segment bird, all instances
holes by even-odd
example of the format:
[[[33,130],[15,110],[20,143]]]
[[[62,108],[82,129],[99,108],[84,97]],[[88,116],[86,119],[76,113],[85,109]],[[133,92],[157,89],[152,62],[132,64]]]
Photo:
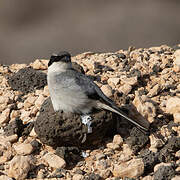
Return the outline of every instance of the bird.
[[[47,77],[48,87],[53,107],[55,112],[61,110],[64,112],[69,112],[79,114],[83,117],[89,116],[95,110],[101,110],[103,109],[115,113],[129,121],[141,129],[147,132],[149,127],[145,124],[140,123],[128,117],[115,103],[115,102],[105,95],[96,83],[90,78],[86,75],[76,70],[72,67],[71,54],[66,51],[62,51],[57,54],[52,54],[48,63],[48,68]],[[91,123],[88,122],[90,126]]]

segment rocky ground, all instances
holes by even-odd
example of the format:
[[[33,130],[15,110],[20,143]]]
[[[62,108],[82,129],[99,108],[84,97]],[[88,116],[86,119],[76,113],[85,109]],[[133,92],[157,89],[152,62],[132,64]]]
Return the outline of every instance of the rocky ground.
[[[172,47],[164,45],[159,47],[144,48],[136,49],[131,47],[127,50],[122,50],[112,53],[99,53],[87,52],[73,57],[72,61],[81,65],[85,73],[92,78],[106,95],[111,98],[131,116],[134,108],[138,111],[141,116],[145,118],[151,123],[150,127],[149,134],[145,134],[132,125],[128,123],[121,121],[116,122],[116,130],[109,126],[112,131],[109,136],[101,137],[97,136],[91,141],[92,145],[82,148],[79,146],[63,146],[54,148],[46,144],[47,137],[44,142],[38,132],[37,120],[42,114],[42,103],[49,97],[49,93],[46,78],[48,60],[36,60],[30,64],[24,64],[0,65],[0,127],[0,180],[23,179],[55,179],[92,180],[107,179],[111,180],[126,179],[160,180],[171,179],[176,180],[180,179],[180,75],[180,46]],[[114,118],[110,115],[102,116]]]

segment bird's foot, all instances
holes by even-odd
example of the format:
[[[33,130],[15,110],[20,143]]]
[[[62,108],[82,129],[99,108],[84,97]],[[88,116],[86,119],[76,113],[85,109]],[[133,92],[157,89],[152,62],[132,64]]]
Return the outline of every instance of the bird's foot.
[[[91,126],[92,122],[91,121],[92,119],[90,115],[81,115],[81,119],[83,124],[85,124],[88,128],[88,133],[92,133],[92,127]]]

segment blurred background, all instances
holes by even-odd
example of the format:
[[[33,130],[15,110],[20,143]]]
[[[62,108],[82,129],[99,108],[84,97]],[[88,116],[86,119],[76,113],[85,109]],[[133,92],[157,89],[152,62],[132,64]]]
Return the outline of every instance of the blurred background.
[[[61,50],[66,50],[70,52],[74,55],[87,51],[102,52],[113,52],[122,49],[126,49],[130,46],[141,47],[145,47],[158,46],[164,44],[171,46],[180,43],[180,0],[109,0],[77,0],[79,1],[71,0],[33,0],[29,1],[21,0],[15,1],[8,0],[4,1],[0,1],[0,64],[24,63],[28,63],[33,61],[38,58],[49,58],[52,52],[57,52]]]

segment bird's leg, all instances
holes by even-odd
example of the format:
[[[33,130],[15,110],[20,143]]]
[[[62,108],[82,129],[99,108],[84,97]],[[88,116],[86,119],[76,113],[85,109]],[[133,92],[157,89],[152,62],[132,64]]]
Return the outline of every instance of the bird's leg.
[[[92,126],[91,128],[92,121],[91,123],[92,117],[88,114],[83,114],[85,115],[81,115],[81,119],[83,124],[85,124],[88,128],[88,133],[92,133]]]

